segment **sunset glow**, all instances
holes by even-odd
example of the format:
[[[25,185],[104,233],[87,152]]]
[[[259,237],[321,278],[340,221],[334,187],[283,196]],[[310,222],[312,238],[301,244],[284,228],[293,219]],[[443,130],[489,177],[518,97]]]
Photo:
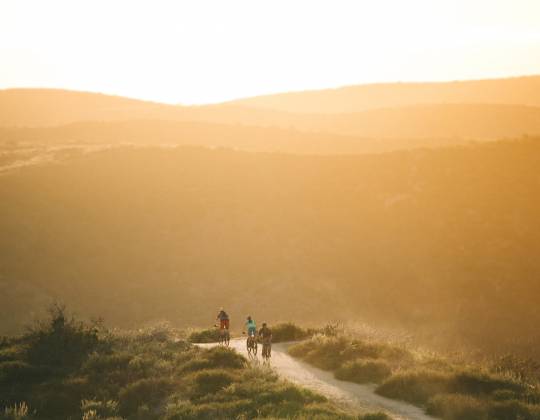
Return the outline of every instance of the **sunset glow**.
[[[0,3],[0,88],[21,87],[52,87],[101,92],[171,103],[208,103],[267,93],[386,81],[415,81],[469,79],[540,73],[540,2],[533,0],[465,1],[422,0],[346,1],[279,1],[265,2],[243,1],[165,1],[149,2],[125,1],[23,1],[5,0]]]

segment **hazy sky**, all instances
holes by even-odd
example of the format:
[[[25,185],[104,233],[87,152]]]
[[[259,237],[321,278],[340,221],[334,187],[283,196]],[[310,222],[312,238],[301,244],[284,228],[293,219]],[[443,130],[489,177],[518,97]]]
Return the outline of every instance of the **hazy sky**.
[[[269,1],[203,0],[183,1],[87,0],[0,0],[0,88],[17,87],[56,87],[109,93],[173,103],[205,103],[258,94],[384,81],[445,80],[492,77],[540,73],[540,0],[383,0],[357,1],[273,0]]]

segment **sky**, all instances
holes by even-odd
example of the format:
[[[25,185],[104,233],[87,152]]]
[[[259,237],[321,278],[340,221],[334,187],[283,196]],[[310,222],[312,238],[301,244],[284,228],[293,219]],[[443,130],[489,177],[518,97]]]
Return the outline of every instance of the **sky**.
[[[169,103],[194,104],[212,103],[261,94],[379,82],[460,80],[540,74],[540,0],[327,0],[276,0],[268,1],[246,0],[141,1],[133,0],[0,0],[0,88],[25,87],[50,87],[99,92]]]

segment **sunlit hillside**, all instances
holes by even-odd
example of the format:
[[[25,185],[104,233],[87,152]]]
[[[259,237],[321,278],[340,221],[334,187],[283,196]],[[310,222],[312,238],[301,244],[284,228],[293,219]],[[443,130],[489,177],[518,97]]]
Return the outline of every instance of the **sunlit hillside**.
[[[435,147],[474,141],[491,140],[540,134],[540,106],[462,103],[458,104],[441,104],[445,99],[441,96],[436,104],[407,106],[366,110],[354,113],[318,114],[292,113],[252,108],[231,104],[196,107],[184,107],[153,103],[97,94],[54,90],[17,90],[0,91],[0,142],[93,143],[183,144],[217,147],[221,146],[253,151],[275,151],[288,153],[333,154],[380,152],[418,147]]]
[[[129,325],[166,318],[179,325],[210,325],[216,308],[226,303],[236,319],[257,308],[259,316],[269,320],[292,319],[315,323],[330,319],[362,319],[434,331],[444,328],[445,335],[497,350],[520,347],[522,339],[537,340],[539,283],[538,278],[540,183],[538,176],[540,143],[536,138],[462,147],[357,156],[299,156],[184,147],[175,148],[123,147],[97,152],[73,152],[58,162],[5,172],[0,178],[0,220],[1,292],[6,310],[13,316],[2,319],[2,332],[17,329],[47,302],[58,297],[84,314],[102,315],[115,324]]]
[[[392,108],[411,105],[442,104],[518,104],[532,106],[540,106],[540,76],[535,76],[502,79],[467,81],[420,83],[388,83],[354,86],[348,86],[332,89],[285,93],[242,99],[233,102],[236,104],[291,112],[316,113],[349,113],[381,108]]]

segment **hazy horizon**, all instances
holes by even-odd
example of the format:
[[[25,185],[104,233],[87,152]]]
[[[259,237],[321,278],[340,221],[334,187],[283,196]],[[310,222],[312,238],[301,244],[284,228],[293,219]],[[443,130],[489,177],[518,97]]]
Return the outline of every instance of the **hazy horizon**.
[[[128,2],[94,2],[87,4],[58,0],[45,3],[6,1],[0,5],[0,55],[3,61],[0,72],[0,88],[27,87],[57,88],[110,94],[172,104],[199,105],[282,92],[300,91],[371,83],[467,80],[506,77],[540,73],[540,32],[535,17],[540,14],[540,4],[532,0],[507,1],[439,2],[420,0],[405,3],[391,0],[374,3],[344,1],[331,5],[325,2],[274,2],[270,5],[256,5],[246,1],[181,3],[160,1],[150,5]]]
[[[151,102],[158,104],[183,106],[190,107],[208,106],[225,104],[262,97],[292,94],[296,94],[308,92],[333,91],[350,88],[392,85],[430,85],[489,81],[491,81],[540,77],[540,70],[538,73],[507,75],[483,77],[484,78],[442,80],[397,80],[379,81],[358,83],[330,86],[325,86],[301,89],[295,89],[284,91],[261,92],[248,96],[233,97],[227,99],[210,102],[200,103],[183,103],[179,101],[160,101],[142,97],[128,96],[123,95],[112,92],[100,91],[92,91],[73,89],[61,86],[57,87],[41,86],[12,86],[0,88],[0,91],[17,90],[53,90],[105,95],[140,101]]]

